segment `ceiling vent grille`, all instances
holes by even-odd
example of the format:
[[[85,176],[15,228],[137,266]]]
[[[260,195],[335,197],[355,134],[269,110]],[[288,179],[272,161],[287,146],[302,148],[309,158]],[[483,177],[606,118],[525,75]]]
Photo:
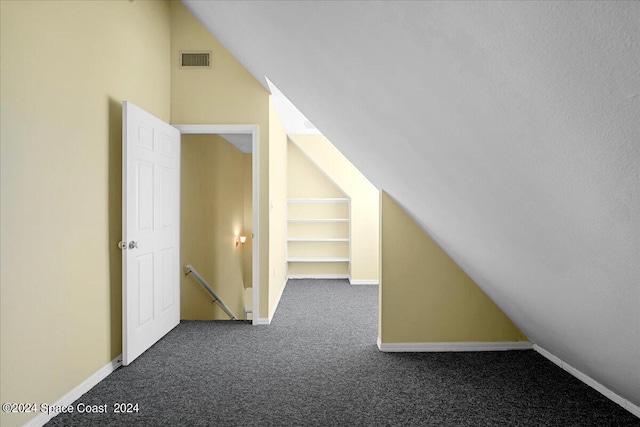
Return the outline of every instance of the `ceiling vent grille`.
[[[188,68],[195,68],[210,67],[210,52],[181,52],[181,67]]]

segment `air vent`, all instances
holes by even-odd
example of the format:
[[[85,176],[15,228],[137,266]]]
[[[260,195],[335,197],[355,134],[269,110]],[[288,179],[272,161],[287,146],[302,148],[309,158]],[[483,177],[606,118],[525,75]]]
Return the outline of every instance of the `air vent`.
[[[193,68],[210,67],[210,52],[181,52],[181,67],[189,68]]]

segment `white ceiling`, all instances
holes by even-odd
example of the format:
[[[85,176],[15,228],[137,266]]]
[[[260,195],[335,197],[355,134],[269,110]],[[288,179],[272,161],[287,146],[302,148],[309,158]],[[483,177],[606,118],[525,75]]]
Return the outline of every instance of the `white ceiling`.
[[[295,134],[320,134],[320,132],[298,109],[269,79],[265,77],[266,82],[270,92],[273,103],[286,133],[290,135]]]
[[[183,2],[260,82],[265,75],[377,186],[391,193],[534,342],[632,402],[640,402],[640,2],[205,2],[188,0]]]
[[[244,153],[252,153],[252,134],[219,134],[220,138],[221,137],[233,145],[239,150]]]

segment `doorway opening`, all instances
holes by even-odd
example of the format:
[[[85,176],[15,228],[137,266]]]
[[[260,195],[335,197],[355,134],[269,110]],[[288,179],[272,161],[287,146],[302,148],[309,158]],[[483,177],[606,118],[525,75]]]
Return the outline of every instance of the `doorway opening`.
[[[240,220],[235,219],[231,224],[228,220],[218,220],[218,248],[207,248],[209,259],[204,262],[223,264],[226,269],[225,256],[244,257],[242,264],[251,268],[244,268],[233,277],[223,274],[218,276],[219,284],[227,286],[240,286],[226,282],[236,280],[239,273],[242,278],[243,289],[240,298],[246,293],[245,288],[248,281],[251,286],[250,294],[252,302],[252,324],[257,324],[260,289],[259,279],[259,220],[258,197],[259,176],[258,169],[258,138],[257,125],[247,124],[228,125],[212,124],[182,125],[172,125],[178,129],[183,137],[183,153],[192,157],[192,162],[201,162],[207,159],[198,158],[198,153],[189,152],[186,144],[196,143],[213,145],[212,141],[225,146],[231,150],[234,164],[222,163],[217,166],[222,170],[211,170],[205,166],[204,171],[217,179],[214,185],[216,194],[226,194],[222,200],[234,200],[236,208],[244,211]],[[232,208],[219,199],[213,200],[193,200],[200,195],[195,187],[192,193],[184,186],[189,183],[194,187],[200,186],[202,177],[196,175],[189,178],[183,185],[183,199],[193,207],[188,210],[196,220],[181,232],[181,240],[189,238],[188,233],[199,238],[204,231],[198,228],[197,218],[203,214],[194,210],[200,206],[214,212]],[[190,248],[192,253],[182,257],[181,264],[191,263],[187,257],[192,256],[199,258],[197,247]],[[239,318],[244,318],[243,313],[235,303],[234,314]],[[238,203],[250,204],[250,209],[236,207]],[[181,173],[185,179],[189,172],[184,166]],[[224,291],[218,293],[226,304]],[[196,283],[189,283],[189,287],[201,287]],[[203,269],[210,268],[211,264],[201,266]],[[193,267],[201,269],[194,261]],[[218,283],[209,283],[215,288]],[[235,166],[242,165],[238,171]]]

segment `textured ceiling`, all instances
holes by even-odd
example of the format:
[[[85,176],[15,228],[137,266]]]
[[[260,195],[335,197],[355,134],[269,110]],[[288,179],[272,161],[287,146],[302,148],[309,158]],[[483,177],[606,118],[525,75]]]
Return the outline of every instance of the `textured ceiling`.
[[[184,1],[187,6],[227,48],[263,83],[266,75],[375,185],[391,194],[517,324],[531,340],[634,403],[640,402],[640,2],[214,2]]]

